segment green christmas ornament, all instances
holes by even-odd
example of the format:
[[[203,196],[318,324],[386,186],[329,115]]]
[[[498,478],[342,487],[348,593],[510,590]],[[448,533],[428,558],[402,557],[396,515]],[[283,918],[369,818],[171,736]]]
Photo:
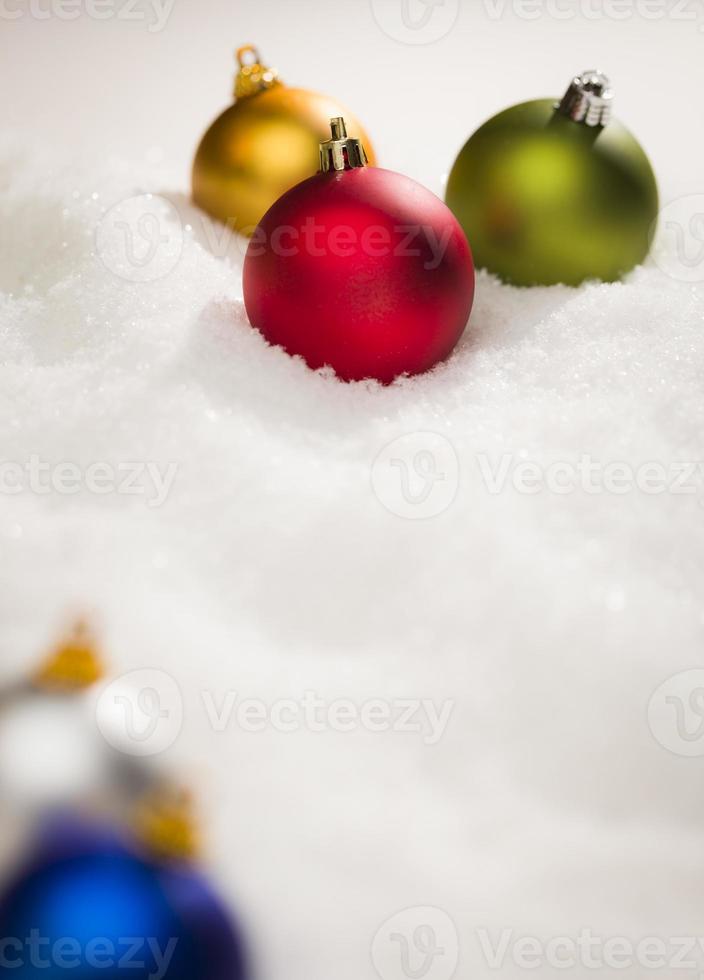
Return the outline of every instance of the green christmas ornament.
[[[652,167],[642,147],[625,127],[611,118],[613,95],[608,78],[597,71],[588,71],[574,78],[561,102],[547,99],[522,103],[499,113],[477,130],[462,149],[449,176],[446,200],[467,233],[477,266],[486,268],[506,282],[521,286],[563,284],[577,285],[588,279],[615,281],[644,260],[648,252],[652,225],[658,214],[658,189]]]

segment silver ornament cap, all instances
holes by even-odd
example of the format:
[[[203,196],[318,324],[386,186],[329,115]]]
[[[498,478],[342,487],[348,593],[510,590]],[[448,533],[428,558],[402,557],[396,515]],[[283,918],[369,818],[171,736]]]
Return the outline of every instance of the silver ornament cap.
[[[558,112],[575,122],[589,127],[606,126],[612,116],[613,92],[609,78],[599,70],[587,70],[573,78],[563,98],[556,108]]]

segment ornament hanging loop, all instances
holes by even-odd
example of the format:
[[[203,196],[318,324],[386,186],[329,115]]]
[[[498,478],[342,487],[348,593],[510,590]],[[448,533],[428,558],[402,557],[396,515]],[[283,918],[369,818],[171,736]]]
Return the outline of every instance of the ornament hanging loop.
[[[345,122],[343,117],[335,117],[330,119],[331,139],[320,144],[320,173],[349,170],[366,166],[368,161],[367,155],[361,141],[348,136]]]
[[[280,84],[277,71],[264,65],[261,60],[258,50],[254,45],[247,44],[236,50],[236,59],[239,69],[235,80],[234,95],[236,100],[252,96]]]
[[[561,102],[556,106],[557,112],[575,122],[592,128],[606,126],[612,116],[613,92],[609,78],[598,70],[588,70],[577,76],[572,80]]]
[[[242,68],[248,65],[256,64],[260,64],[261,60],[257,48],[251,44],[246,44],[237,49],[236,56],[239,67]]]

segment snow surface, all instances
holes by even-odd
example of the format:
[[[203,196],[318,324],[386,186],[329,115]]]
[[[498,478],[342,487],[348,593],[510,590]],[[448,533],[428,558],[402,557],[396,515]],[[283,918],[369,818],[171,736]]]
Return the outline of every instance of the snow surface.
[[[477,927],[542,937],[577,936],[582,928],[633,939],[701,934],[703,861],[701,760],[666,751],[648,727],[648,702],[662,681],[701,662],[704,637],[702,473],[691,476],[694,493],[520,493],[511,485],[492,495],[482,477],[478,456],[540,464],[581,459],[666,466],[704,459],[704,324],[702,287],[665,274],[653,261],[620,284],[516,291],[481,274],[470,326],[451,360],[427,376],[386,387],[342,384],[269,347],[247,323],[241,300],[241,242],[225,243],[179,191],[161,184],[159,175],[110,162],[78,173],[75,163],[9,143],[1,156],[1,302],[0,441],[4,461],[139,462],[179,466],[166,502],[158,508],[137,493],[5,493],[0,500],[2,669],[8,679],[33,664],[73,608],[94,609],[114,673],[153,667],[174,679],[183,695],[183,728],[161,760],[199,789],[212,873],[247,925],[260,976],[277,980],[360,980],[374,975],[371,940],[390,915],[411,905],[444,909],[459,930],[461,978],[524,976],[511,962],[492,972],[481,955]],[[234,721],[218,732],[208,719],[208,695],[219,707],[229,692],[271,703],[313,691],[326,701],[410,698],[456,702],[446,732],[435,745],[418,732],[244,732]],[[121,230],[105,216],[114,204],[150,192],[167,240],[162,278],[141,283],[115,273]],[[440,445],[439,465],[453,490],[436,515],[417,520],[388,475],[403,470],[387,446],[403,436],[413,455]],[[643,976],[637,966],[612,975]],[[128,203],[117,220],[134,220]],[[569,976],[594,976],[578,965]]]

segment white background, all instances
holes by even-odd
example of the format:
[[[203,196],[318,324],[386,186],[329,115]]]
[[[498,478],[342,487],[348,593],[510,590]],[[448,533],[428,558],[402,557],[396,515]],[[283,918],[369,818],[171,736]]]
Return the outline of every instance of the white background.
[[[289,84],[330,92],[358,113],[374,138],[383,165],[403,171],[436,189],[465,139],[485,118],[509,104],[535,97],[559,96],[574,73],[595,65],[610,74],[616,90],[616,111],[644,143],[666,188],[691,192],[698,188],[704,121],[696,108],[704,37],[704,10],[698,0],[548,0],[523,4],[497,0],[450,0],[437,8],[436,18],[460,8],[454,26],[435,43],[406,45],[383,33],[378,22],[397,26],[396,35],[405,36],[399,0],[378,0],[376,19],[372,0],[226,2],[222,0],[174,0],[162,31],[149,33],[160,19],[144,0],[133,13],[115,0],[115,17],[100,23],[84,15],[65,23],[56,16],[41,22],[26,14],[18,20],[0,22],[3,41],[4,125],[30,126],[73,153],[92,150],[98,143],[104,152],[135,158],[154,148],[162,150],[175,177],[185,186],[194,148],[208,121],[229,103],[235,46],[254,42]],[[4,0],[4,10],[29,10],[28,0]],[[412,0],[411,16],[421,18],[425,6]],[[41,10],[51,9],[49,0],[34,0]]]

